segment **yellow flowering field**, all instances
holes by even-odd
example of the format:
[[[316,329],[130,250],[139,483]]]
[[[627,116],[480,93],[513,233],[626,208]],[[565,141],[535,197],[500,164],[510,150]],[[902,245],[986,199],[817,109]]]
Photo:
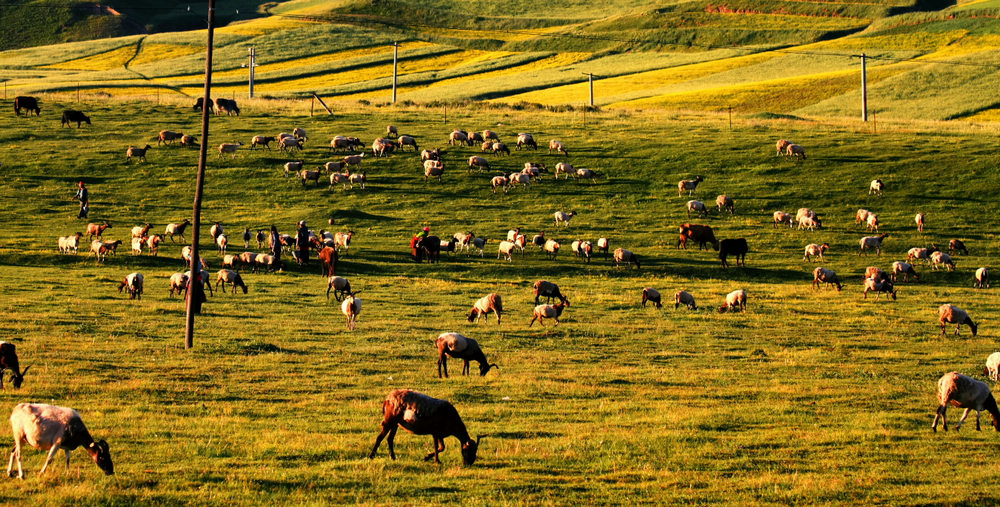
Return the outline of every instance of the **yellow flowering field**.
[[[995,108],[982,111],[970,116],[963,118],[963,120],[967,120],[973,122],[979,122],[983,123],[992,122],[1000,122],[1000,108]]]
[[[87,57],[72,60],[56,64],[44,66],[42,68],[58,69],[63,70],[108,70],[124,66],[126,62],[135,55],[135,47],[130,45],[110,51]]]
[[[303,27],[314,24],[314,22],[306,20],[290,18],[281,16],[270,16],[251,20],[244,22],[239,22],[217,29],[218,33],[241,35],[254,37],[277,31]]]
[[[460,39],[492,39],[511,42],[527,40],[562,30],[568,28],[568,24],[543,28],[522,29],[504,30],[493,30],[463,29],[439,28],[421,30],[421,32],[432,36],[445,37]]]
[[[150,63],[154,63],[174,58],[185,56],[192,54],[204,52],[206,48],[191,45],[173,44],[143,44],[140,52],[136,58],[131,62],[131,65],[140,65]]]

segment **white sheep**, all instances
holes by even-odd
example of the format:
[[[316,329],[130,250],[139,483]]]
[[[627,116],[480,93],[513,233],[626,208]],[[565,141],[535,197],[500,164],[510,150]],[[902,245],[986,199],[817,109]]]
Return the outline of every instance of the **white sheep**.
[[[869,278],[864,279],[864,288],[863,293],[864,299],[867,299],[867,294],[870,292],[876,292],[876,302],[882,293],[887,293],[892,300],[897,300],[897,292],[892,282],[887,279]]]
[[[216,243],[220,253],[224,255],[226,253],[228,246],[228,236],[224,234],[219,234],[216,239]]]
[[[491,180],[492,193],[496,194],[498,188],[501,188],[506,195],[509,187],[508,183],[509,183],[507,176],[501,175],[499,176],[494,176]]]
[[[995,382],[1000,381],[1000,352],[994,352],[987,357],[986,366],[984,370],[984,375],[986,375]]]
[[[557,140],[550,140],[549,147],[549,153],[556,151],[557,153],[561,153],[565,156],[568,156],[568,152],[562,142]]]
[[[707,209],[705,203],[701,201],[695,200],[689,200],[686,204],[688,218],[690,218],[692,212],[695,212],[698,216],[703,217],[707,215]]]
[[[59,237],[58,240],[59,253],[71,253],[78,254],[80,240],[83,234],[78,232],[71,236]]]
[[[298,127],[297,127],[293,129],[292,133],[295,138],[304,140],[308,140],[307,134],[305,129]]]
[[[798,219],[798,230],[805,228],[813,232],[817,228],[822,228],[822,224],[820,220],[816,217],[803,216]]]
[[[953,259],[949,254],[935,250],[930,256],[933,270],[937,270],[941,265],[946,266],[947,270],[951,271],[955,271],[955,265]]]
[[[720,213],[725,209],[729,211],[731,215],[734,215],[735,209],[735,201],[729,196],[724,194],[717,196],[716,200],[717,208]]]
[[[14,441],[14,446],[8,465],[7,474],[11,475],[15,459],[17,464],[19,480],[24,478],[22,463],[22,447],[25,442],[36,449],[49,451],[39,475],[43,475],[57,452],[61,449],[65,451],[67,471],[69,471],[70,452],[82,446],[101,470],[107,475],[114,475],[114,468],[108,444],[105,440],[95,441],[84,424],[78,412],[70,408],[41,404],[20,403],[14,407],[10,419]]]
[[[226,143],[220,144],[219,149],[219,153],[218,157],[221,158],[223,154],[232,154],[232,157],[234,160],[238,150],[243,144],[242,142],[238,142],[234,143]]]
[[[803,260],[814,260],[813,257],[817,257],[821,260],[825,260],[823,253],[831,247],[828,243],[825,243],[821,245],[814,244],[810,244],[805,247]]]
[[[877,236],[862,237],[859,242],[860,248],[858,253],[859,257],[863,251],[867,256],[867,250],[875,249],[878,257],[879,255],[880,257],[883,240],[888,236],[887,232]]]
[[[781,211],[775,211],[773,214],[773,227],[777,228],[779,224],[787,224],[790,229],[794,226],[793,222],[793,218],[791,214]]]
[[[912,264],[900,261],[894,261],[891,266],[893,283],[898,282],[898,275],[902,274],[904,279],[903,282],[907,282],[910,275],[912,275],[917,282],[920,279]]]
[[[819,289],[821,282],[829,285],[834,285],[839,292],[841,290],[842,286],[837,275],[833,270],[821,267],[817,267],[813,272],[814,278],[812,285],[814,288]]]
[[[990,287],[989,274],[989,270],[985,267],[981,267],[976,270],[975,275],[975,287],[981,289]]]
[[[794,144],[789,144],[786,148],[786,155],[789,156],[798,158],[801,157],[802,161],[806,159],[805,149],[800,145],[792,143]]]
[[[919,232],[924,232],[924,230],[926,215],[923,213],[917,213],[915,216],[915,222],[917,226]]]
[[[531,180],[530,176],[528,174],[520,173],[510,173],[507,178],[510,186],[512,187],[517,186],[521,186],[522,188],[526,188],[530,186]]]
[[[695,180],[682,180],[678,182],[678,197],[682,196],[683,191],[687,190],[690,197],[695,192],[697,187],[700,182],[704,181],[703,176],[696,176]]]
[[[949,404],[965,409],[963,415],[955,429],[959,430],[971,410],[976,410],[976,430],[981,432],[980,419],[980,411],[985,410],[991,414],[993,427],[1000,432],[1000,411],[989,387],[986,383],[956,372],[950,372],[941,377],[938,383],[938,397],[939,405],[931,428],[936,432],[939,419],[943,424],[943,429],[947,431],[946,411]]]
[[[304,161],[300,160],[298,161],[291,161],[284,164],[284,174],[286,178],[293,174],[297,174],[304,169]]]
[[[870,184],[869,195],[873,195],[883,196],[884,185],[881,179],[874,179]]]
[[[776,144],[777,151],[776,156],[782,155],[786,149],[788,145],[793,144],[792,142],[784,139],[779,139]]]
[[[616,264],[616,269],[623,261],[628,268],[634,263],[637,269],[641,267],[637,255],[631,251],[621,248],[617,248],[613,254],[613,258]]]
[[[609,239],[604,237],[600,237],[602,238],[598,238],[597,243],[598,250],[602,251],[604,254],[605,260],[609,253],[609,245],[610,247]]]
[[[870,213],[867,218],[867,230],[870,232],[879,232],[879,227],[880,223],[878,215],[873,213]]]
[[[727,294],[724,305],[719,308],[719,313],[723,313],[727,311],[733,312],[737,310],[744,312],[746,312],[747,304],[747,292],[743,289],[737,289],[728,294]]]
[[[125,276],[118,289],[118,292],[121,293],[123,289],[127,288],[131,299],[140,299],[143,292],[144,284],[144,276],[140,273],[134,272]]]
[[[444,170],[443,163],[438,160],[428,160],[424,162],[424,171],[425,183],[432,177],[437,177],[440,183],[444,183],[442,178]]]
[[[554,212],[554,222],[556,226],[561,224],[568,227],[570,221],[573,217],[577,215],[577,211],[566,212],[560,211]]]
[[[362,300],[355,295],[362,291],[350,292],[345,296],[341,305],[342,312],[346,317],[348,330],[354,330],[356,326],[356,322],[357,316],[361,313],[362,305]]]
[[[564,162],[560,162],[556,164],[554,173],[555,179],[559,179],[559,174],[564,174],[566,179],[568,180],[570,173],[576,173],[576,168],[572,165],[568,163]]]
[[[547,255],[551,257],[554,261],[559,251],[561,246],[557,241],[549,239],[545,241],[543,248]]]
[[[500,242],[498,246],[498,259],[500,259],[502,255],[508,262],[512,262],[512,253],[515,248],[515,243],[511,241],[505,241]]]
[[[941,327],[942,335],[945,335],[946,323],[957,324],[955,334],[958,335],[962,324],[968,325],[971,331],[973,336],[977,336],[978,328],[966,311],[950,304],[944,304],[939,307],[939,323]]]
[[[171,275],[169,279],[170,289],[170,297],[173,297],[175,290],[178,295],[183,291],[187,291],[189,276],[185,273],[179,273],[179,272]]]
[[[930,253],[928,249],[919,247],[915,247],[908,250],[907,261],[918,260],[923,260],[926,264],[930,265]]]
[[[564,301],[553,305],[545,304],[536,306],[533,311],[533,318],[529,324],[530,328],[537,319],[543,327],[545,318],[553,319],[558,326],[559,322],[559,318],[565,308],[570,306],[569,301]]]
[[[680,290],[675,292],[674,296],[675,304],[675,310],[679,308],[679,306],[684,305],[690,310],[697,310],[696,302],[693,296],[685,290]]]
[[[866,209],[858,209],[856,213],[856,224],[868,223],[868,217],[873,213]]]

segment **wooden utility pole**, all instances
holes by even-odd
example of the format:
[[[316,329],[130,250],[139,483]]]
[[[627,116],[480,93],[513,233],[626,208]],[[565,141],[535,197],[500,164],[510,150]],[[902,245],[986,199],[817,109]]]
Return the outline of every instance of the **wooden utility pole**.
[[[255,47],[251,45],[248,49],[249,53],[249,60],[248,64],[249,68],[249,98],[254,98],[254,89],[255,69],[256,65],[255,54]]]
[[[582,73],[588,76],[589,86],[589,103],[590,107],[594,107],[594,100],[593,81],[594,75],[591,73]]]
[[[732,118],[732,106],[728,106],[729,127],[731,131],[733,127]]]
[[[867,82],[866,61],[868,57],[864,52],[860,55],[851,55],[854,57],[861,58],[862,72],[861,71],[862,83],[862,118],[864,122],[868,122],[867,91]]]
[[[393,55],[393,68],[392,91],[392,104],[395,104],[397,100],[397,70],[398,54],[399,42],[393,42],[393,46],[394,50]]]
[[[322,107],[331,115],[333,115],[333,113],[330,109],[325,103],[316,93],[317,92],[311,92],[314,99],[318,100]]]
[[[196,187],[193,208],[191,257],[190,269],[191,277],[187,294],[185,337],[185,349],[193,348],[194,328],[194,314],[200,312],[201,305],[204,294],[202,284],[210,281],[201,280],[201,268],[199,256],[199,242],[201,207],[203,192],[205,171],[207,160],[207,148],[209,141],[209,108],[211,92],[212,62],[215,18],[215,0],[209,0],[204,94],[203,99],[206,106],[202,108],[202,126],[197,173]]]

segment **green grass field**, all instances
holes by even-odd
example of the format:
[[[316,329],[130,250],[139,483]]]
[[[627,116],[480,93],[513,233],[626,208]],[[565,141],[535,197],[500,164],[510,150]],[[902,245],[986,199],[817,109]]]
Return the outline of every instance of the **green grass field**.
[[[854,125],[738,118],[732,130],[718,117],[687,118],[648,113],[559,114],[510,110],[449,110],[447,124],[437,112],[416,108],[336,109],[336,115],[308,117],[308,103],[256,101],[244,104],[242,118],[213,118],[210,145],[305,127],[311,138],[301,156],[311,167],[330,160],[325,145],[334,134],[358,135],[367,143],[391,123],[426,147],[441,146],[452,128],[494,129],[509,143],[517,132],[533,132],[540,144],[556,137],[566,143],[574,166],[596,169],[606,177],[596,184],[550,179],[505,196],[490,194],[487,174],[466,174],[463,161],[479,149],[448,148],[444,183],[424,183],[416,153],[363,162],[370,182],[367,190],[318,189],[281,176],[284,153],[242,150],[234,161],[209,152],[203,222],[221,221],[240,252],[239,230],[275,225],[286,234],[303,218],[312,228],[356,231],[350,253],[339,266],[365,302],[356,331],[348,333],[338,305],[328,302],[317,264],[273,274],[246,274],[249,295],[215,294],[205,306],[192,351],[184,351],[182,300],[168,297],[168,276],[183,269],[179,244],[166,244],[158,257],[130,255],[127,244],[101,266],[92,257],[57,254],[56,237],[85,229],[71,200],[76,180],[87,181],[92,193],[92,221],[111,220],[106,239],[127,239],[129,228],[150,221],[154,232],[190,216],[197,151],[151,142],[161,128],[196,134],[200,117],[188,105],[45,98],[40,119],[0,115],[1,198],[7,224],[0,236],[0,307],[9,317],[2,339],[16,344],[23,365],[32,365],[22,389],[2,391],[4,411],[25,400],[77,408],[95,436],[109,440],[118,474],[106,478],[77,450],[67,475],[59,458],[41,478],[42,452],[26,452],[27,481],[3,481],[0,500],[6,503],[114,504],[253,503],[469,504],[991,504],[997,501],[996,441],[985,414],[982,434],[968,422],[961,432],[932,433],[936,380],[953,369],[979,377],[984,360],[996,347],[995,291],[971,288],[975,268],[995,265],[999,242],[990,224],[998,211],[995,133],[940,123],[917,126],[880,122],[878,135]],[[432,439],[399,432],[395,463],[383,447],[375,460],[366,459],[379,427],[381,401],[391,388],[410,387],[454,402],[472,434],[485,434],[476,465],[464,468],[452,438],[439,466],[421,461]],[[710,203],[722,192],[736,198],[736,214],[689,220],[712,225],[721,238],[747,237],[751,247],[746,268],[721,269],[714,252],[675,249],[677,225],[688,221],[675,182],[704,175],[697,196]],[[949,273],[917,265],[921,282],[900,284],[898,301],[861,299],[861,274],[869,264],[886,269],[912,246],[945,245],[951,237],[964,239],[972,251]],[[482,377],[436,378],[435,335],[453,330],[477,339],[499,370]],[[485,256],[444,256],[439,264],[417,264],[408,259],[408,238],[426,224],[442,237],[467,230],[489,239]],[[496,241],[515,225],[532,236],[542,230],[565,245],[555,262],[532,250],[510,263],[496,259]],[[556,281],[572,302],[558,327],[529,327],[534,280]],[[602,237],[641,256],[642,269],[618,269],[601,257],[586,265],[567,251],[571,240]],[[882,257],[856,255],[861,231],[852,220],[858,207],[878,212],[888,236]],[[980,335],[940,336],[935,309],[946,301],[967,309],[980,325]],[[640,308],[639,291],[648,285],[668,296],[683,288],[698,298],[699,311]],[[814,232],[771,228],[772,211],[814,208],[827,227]],[[469,324],[463,317],[476,299],[494,290],[504,297],[504,324]],[[516,150],[509,157],[489,159],[498,170],[513,171],[534,160],[552,167],[564,157]],[[811,289],[811,270],[819,264],[836,270],[846,282],[843,292]],[[137,302],[115,292],[119,281],[133,270],[146,276],[146,294]],[[717,314],[724,295],[739,287],[749,291],[748,314]],[[90,112],[93,126],[59,129],[57,112],[70,106]],[[779,137],[805,145],[809,159],[797,162],[773,155]],[[802,262],[802,248],[812,242],[832,245],[823,263]],[[124,148],[152,143],[148,163],[125,165]],[[578,211],[569,228],[552,227],[553,211]],[[214,274],[222,262],[203,232],[202,248]],[[867,196],[868,181],[885,180],[885,198]],[[917,234],[912,215],[927,213],[927,231]]]

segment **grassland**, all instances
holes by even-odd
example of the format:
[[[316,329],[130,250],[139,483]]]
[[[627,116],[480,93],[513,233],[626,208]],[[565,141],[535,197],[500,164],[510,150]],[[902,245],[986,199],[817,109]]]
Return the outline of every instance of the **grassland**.
[[[90,257],[57,254],[54,238],[83,229],[71,198],[76,180],[87,180],[92,192],[92,220],[111,220],[107,239],[125,239],[131,226],[149,221],[156,230],[190,215],[196,150],[154,147],[146,164],[124,164],[124,147],[149,143],[161,128],[194,134],[198,119],[188,106],[51,97],[44,99],[42,118],[0,116],[1,200],[7,223],[0,238],[0,307],[9,317],[3,335],[32,367],[23,389],[0,392],[8,409],[21,400],[54,403],[78,408],[94,434],[109,440],[119,473],[107,479],[77,451],[68,476],[58,458],[49,477],[37,478],[43,455],[28,454],[29,479],[0,484],[0,500],[10,503],[182,503],[547,504],[726,503],[992,504],[998,500],[994,432],[930,433],[936,379],[947,370],[976,374],[996,345],[995,290],[971,289],[974,268],[996,265],[999,241],[989,224],[998,211],[995,133],[934,123],[922,127],[880,122],[878,135],[847,125],[741,119],[731,131],[721,117],[686,121],[651,113],[598,113],[581,116],[507,110],[484,112],[449,109],[447,123],[421,109],[357,108],[309,118],[303,102],[248,101],[240,118],[213,118],[211,144],[305,126],[311,139],[301,157],[311,166],[327,161],[326,140],[338,133],[373,139],[391,122],[426,146],[441,145],[451,128],[498,130],[505,141],[521,130],[566,142],[574,165],[598,170],[606,177],[595,185],[547,178],[527,191],[492,196],[484,174],[466,175],[463,165],[473,148],[449,148],[444,184],[423,182],[415,153],[364,161],[370,188],[332,191],[281,177],[282,153],[242,151],[234,161],[209,155],[203,219],[222,222],[237,245],[238,230],[276,225],[287,233],[296,221],[358,233],[338,271],[363,291],[364,307],[356,332],[346,332],[338,307],[326,301],[318,266],[246,276],[250,294],[212,296],[198,322],[195,350],[182,350],[183,304],[167,296],[168,275],[183,269],[177,244],[167,244],[158,257],[119,254],[100,266]],[[439,467],[420,460],[431,439],[399,432],[396,461],[365,458],[378,429],[380,400],[395,387],[410,387],[454,401],[473,434],[486,433],[476,466],[462,467],[452,439]],[[687,221],[675,181],[705,175],[698,198],[734,195],[738,214],[702,218],[724,237],[746,237],[752,246],[746,268],[721,269],[713,252],[675,249],[676,225]],[[945,243],[954,236],[965,240],[972,251],[952,274],[918,266],[921,282],[901,285],[898,302],[861,299],[860,276],[869,264],[886,268],[910,247]],[[616,269],[603,258],[586,264],[564,251],[554,262],[532,251],[508,264],[495,258],[496,240],[514,225],[564,242],[604,236],[641,256],[641,270]],[[432,338],[445,330],[474,336],[501,369],[486,376],[437,380]],[[407,256],[408,237],[425,224],[442,236],[469,229],[489,239],[486,257],[446,256],[439,265],[415,264]],[[531,284],[539,278],[557,282],[573,301],[559,327],[530,328]],[[882,257],[858,257],[854,211],[863,207],[879,213],[889,237]],[[844,292],[810,289],[812,263],[801,261],[802,247],[813,242],[833,245],[823,264],[845,278]],[[981,334],[940,337],[935,308],[949,301],[977,317]],[[643,286],[693,292],[703,310],[639,308]],[[476,298],[493,290],[505,297],[504,325],[469,325],[463,316]],[[814,232],[771,228],[770,213],[806,206],[822,215],[826,229]],[[515,151],[509,158],[490,159],[498,170],[511,171],[534,159],[551,167],[564,157]],[[119,279],[133,270],[146,274],[146,295],[132,302],[115,291]],[[86,109],[95,121],[91,127],[60,129],[54,112],[66,107]],[[738,287],[750,292],[748,314],[714,313],[725,294]],[[810,159],[798,163],[772,154],[776,138],[790,138],[805,145]],[[568,229],[554,229],[550,216],[558,209],[579,211]],[[888,184],[885,198],[868,197],[866,187],[877,176]],[[911,220],[918,210],[928,215],[927,233],[918,234]],[[220,256],[202,239],[213,272]]]
[[[391,92],[392,42],[402,41],[397,92],[400,100],[418,104],[460,103],[472,100],[504,104],[532,103],[555,108],[584,105],[590,97],[586,74],[595,74],[595,104],[602,108],[713,112],[730,107],[751,114],[785,114],[813,118],[856,117],[860,77],[859,53],[870,55],[869,107],[885,119],[992,121],[1000,104],[990,91],[1000,39],[994,20],[1000,13],[994,2],[914,2],[907,0],[876,3],[821,1],[708,2],[701,0],[658,2],[607,2],[592,10],[573,0],[498,7],[474,3],[385,0],[377,2],[294,0],[259,10],[235,5],[248,15],[216,30],[214,83],[219,94],[235,97],[247,91],[246,47],[255,46],[258,58],[256,94],[270,98],[302,98],[315,92],[345,107],[358,101],[384,104]],[[0,52],[0,66],[8,93],[38,95],[81,90],[118,97],[195,96],[202,89],[205,32],[201,30],[148,34]],[[168,23],[178,14],[166,10],[155,23]]]

